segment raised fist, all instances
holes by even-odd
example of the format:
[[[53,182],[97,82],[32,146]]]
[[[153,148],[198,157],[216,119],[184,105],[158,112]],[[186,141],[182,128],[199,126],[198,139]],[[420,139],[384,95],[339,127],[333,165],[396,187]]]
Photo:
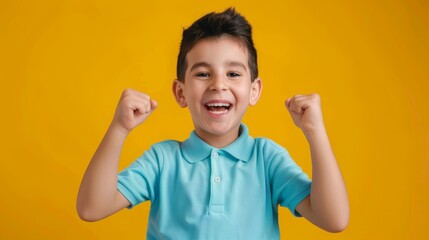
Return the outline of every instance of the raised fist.
[[[155,110],[158,105],[156,101],[152,99],[147,95],[138,91],[131,89],[125,89],[122,94],[116,109],[115,115],[112,123],[120,127],[129,132],[139,125]]]

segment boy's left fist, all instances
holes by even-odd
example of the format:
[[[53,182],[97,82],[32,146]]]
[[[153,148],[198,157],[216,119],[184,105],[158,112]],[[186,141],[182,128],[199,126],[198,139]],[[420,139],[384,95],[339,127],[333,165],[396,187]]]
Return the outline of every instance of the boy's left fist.
[[[321,109],[320,96],[317,94],[311,94],[307,95],[296,95],[286,100],[285,105],[289,112],[296,126],[300,128],[304,133],[308,133],[312,131],[319,130],[324,128],[323,118]]]

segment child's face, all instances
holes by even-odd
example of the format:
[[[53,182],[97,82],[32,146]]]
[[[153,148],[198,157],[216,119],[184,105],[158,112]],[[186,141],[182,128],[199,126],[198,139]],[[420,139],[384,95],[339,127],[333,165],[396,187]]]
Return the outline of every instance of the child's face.
[[[238,39],[226,36],[221,36],[223,37],[203,39],[196,44],[186,56],[187,66],[184,84],[183,82],[175,81],[173,88],[176,98],[180,106],[189,108],[197,135],[208,143],[216,147],[223,147],[233,142],[238,136],[239,127],[243,116],[248,106],[256,104],[259,98],[262,86],[261,80],[258,78],[252,84],[250,70],[248,64],[248,52],[244,45]]]

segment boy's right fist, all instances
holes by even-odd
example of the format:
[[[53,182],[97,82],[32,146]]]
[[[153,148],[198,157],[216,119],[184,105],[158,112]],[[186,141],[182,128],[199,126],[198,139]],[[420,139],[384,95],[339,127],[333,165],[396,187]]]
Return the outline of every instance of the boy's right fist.
[[[147,95],[138,91],[131,89],[125,89],[122,94],[117,107],[112,124],[113,124],[122,128],[126,131],[129,132],[139,125],[155,110],[157,106],[157,102],[152,99]]]

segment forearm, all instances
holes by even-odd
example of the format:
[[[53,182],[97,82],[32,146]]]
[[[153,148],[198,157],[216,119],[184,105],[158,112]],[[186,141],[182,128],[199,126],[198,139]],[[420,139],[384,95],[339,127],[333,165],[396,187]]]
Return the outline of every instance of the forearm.
[[[310,94],[308,95],[297,95],[287,99],[285,104],[296,126],[300,128],[306,137],[310,147],[313,171],[312,184],[310,196],[304,199],[297,207],[298,212],[316,225],[328,231],[335,232],[342,231],[347,226],[349,217],[349,208],[347,192],[342,176],[334,155],[324,126],[319,94]]]
[[[78,195],[77,204],[77,208],[79,215],[94,216],[109,215],[117,197],[117,180],[118,166],[121,152],[127,133],[119,128],[111,125],[105,135],[97,150],[91,160],[82,180]]]
[[[330,229],[342,229],[347,225],[349,216],[349,207],[347,190],[330,144],[328,136],[324,128],[308,132],[306,132],[305,135],[310,146],[313,173],[312,178],[312,188],[310,196],[310,208],[313,213],[312,216],[314,216],[312,220],[318,225]]]

